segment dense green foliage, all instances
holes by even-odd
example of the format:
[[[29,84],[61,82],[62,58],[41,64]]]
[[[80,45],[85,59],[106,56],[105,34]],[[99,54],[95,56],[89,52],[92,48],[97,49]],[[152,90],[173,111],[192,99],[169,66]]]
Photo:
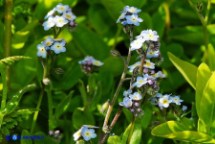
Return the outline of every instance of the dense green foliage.
[[[11,13],[12,19],[12,36],[7,36],[8,26],[6,15],[8,6],[6,2],[11,0],[0,0],[1,16],[0,27],[0,71],[1,75],[0,88],[1,93],[0,126],[0,143],[7,143],[5,136],[14,134],[21,135],[41,135],[46,137],[41,140],[20,140],[21,144],[43,143],[52,144],[68,144],[75,143],[72,135],[83,125],[94,125],[99,127],[96,131],[98,136],[90,142],[97,143],[102,132],[102,128],[108,104],[108,100],[112,99],[124,67],[121,57],[111,55],[111,50],[118,50],[122,56],[127,56],[129,45],[129,36],[124,33],[122,25],[115,23],[125,5],[135,6],[143,11],[139,15],[144,21],[134,29],[134,36],[139,35],[143,29],[152,29],[157,31],[160,38],[161,45],[160,49],[163,59],[158,68],[168,76],[160,82],[160,92],[180,95],[188,107],[187,113],[180,117],[171,110],[162,112],[147,101],[142,107],[144,114],[135,120],[135,125],[131,124],[132,114],[125,108],[107,140],[107,144],[123,144],[128,142],[132,144],[145,143],[149,144],[168,143],[215,143],[215,89],[214,85],[215,81],[215,37],[215,0],[209,0],[13,0]],[[41,59],[37,57],[37,45],[49,35],[54,35],[52,30],[44,31],[43,23],[45,15],[59,3],[68,4],[72,9],[73,13],[77,16],[75,28],[64,28],[57,37],[66,39],[66,52],[55,56],[55,60],[50,67],[49,76],[51,84],[44,88],[43,82],[43,67],[41,63]],[[88,55],[92,56],[105,63],[97,72],[85,75],[78,62]],[[118,108],[118,102],[123,101],[122,92],[127,89],[129,83],[125,82],[123,85],[113,110],[112,119]],[[131,59],[131,64],[135,63],[138,55],[133,53]],[[60,130],[60,134],[56,137],[48,132]]]

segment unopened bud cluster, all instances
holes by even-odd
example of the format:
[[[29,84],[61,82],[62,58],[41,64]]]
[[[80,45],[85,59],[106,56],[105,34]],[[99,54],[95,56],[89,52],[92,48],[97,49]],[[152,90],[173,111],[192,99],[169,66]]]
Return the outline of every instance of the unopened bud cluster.
[[[104,64],[100,61],[95,59],[94,57],[90,56],[86,56],[83,60],[79,61],[79,63],[81,66],[83,71],[88,74],[89,73],[91,73],[98,70],[98,68],[102,66]]]

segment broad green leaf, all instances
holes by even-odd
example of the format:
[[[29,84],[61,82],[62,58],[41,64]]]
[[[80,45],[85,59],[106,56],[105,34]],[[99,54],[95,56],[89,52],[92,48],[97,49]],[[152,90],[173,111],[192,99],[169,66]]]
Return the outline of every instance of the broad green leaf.
[[[120,15],[121,13],[121,12],[123,9],[125,5],[121,0],[116,0],[118,1],[114,0],[101,0],[102,3],[108,12],[115,21],[114,20],[114,24]]]
[[[16,49],[18,49],[23,48],[28,38],[28,37],[31,33],[31,32],[35,27],[36,26],[37,26],[39,22],[37,21],[39,20],[34,20],[34,21],[25,26],[22,30],[16,32],[13,36],[12,43],[12,47]]]
[[[65,70],[65,72],[62,77],[60,77],[58,81],[53,81],[54,88],[55,86],[57,89],[61,89],[65,90],[70,88],[74,86],[83,75],[83,71],[82,73],[81,68],[79,64],[78,65],[78,61],[72,61],[71,63],[70,61],[70,66],[66,68],[68,69]],[[59,85],[59,81],[61,82]],[[69,64],[68,62],[67,64]]]
[[[199,117],[209,129],[210,127],[215,128],[215,89],[214,85],[215,79],[215,72],[213,72],[213,73],[207,82],[203,91],[202,96],[200,100],[200,106],[198,108],[199,113]]]
[[[150,104],[148,103],[144,103],[143,109],[143,113],[144,112],[142,117],[139,119],[138,120],[142,121],[140,122],[141,124],[141,129],[145,130],[149,125],[151,123],[152,117],[153,109],[151,105],[151,102]]]
[[[122,136],[122,143],[126,143],[131,129],[132,124],[130,123],[127,127]]]
[[[161,63],[162,67],[167,68],[172,67],[172,64],[168,57],[168,52],[170,52],[175,55],[177,55],[177,57],[180,57],[184,55],[184,51],[182,45],[178,43],[171,43],[169,44],[162,44],[160,48],[161,53],[163,58],[164,58],[164,61]]]
[[[62,98],[62,100],[56,107],[56,113],[55,114],[58,119],[63,113],[65,113],[67,111],[71,103],[71,97],[67,96],[67,97]]]
[[[140,124],[135,124],[135,126],[130,142],[130,144],[139,144],[141,141],[142,133],[142,129]]]
[[[32,140],[31,139],[27,139],[27,137],[33,136],[31,135],[30,134],[27,130],[23,130],[21,136],[21,144],[32,144]]]
[[[140,9],[141,9],[141,8],[146,2],[146,0],[137,0],[133,1],[129,0],[122,0],[122,1],[125,5],[134,6]]]
[[[121,59],[117,57],[109,57],[104,61],[104,65],[100,68],[102,69],[100,69],[101,73],[105,73],[105,72],[107,73],[108,72],[114,75],[115,76],[121,75],[121,74],[123,70],[123,63],[122,59]]]
[[[120,138],[121,137],[114,135],[116,136],[109,136],[108,141],[107,139],[107,144],[122,144],[122,142]]]
[[[204,36],[202,32],[202,26],[185,26],[187,27],[174,28],[169,31],[169,37],[171,37],[173,39],[180,40],[184,42],[186,42],[192,44],[203,44],[204,42]],[[207,26],[208,31],[209,33],[214,35],[215,33],[215,24],[211,24]],[[186,12],[185,14],[187,14]]]
[[[199,118],[198,120],[198,124],[197,127],[198,125],[197,130],[200,132],[207,133],[207,126],[203,121],[203,120]]]
[[[209,68],[205,63],[202,63],[198,68],[197,72],[196,87],[196,95],[195,93],[196,101],[196,105],[195,103],[197,112],[198,116],[199,114],[200,119],[198,123],[199,123],[198,128],[199,130],[202,129],[201,131],[204,131],[205,128],[204,123],[201,119],[202,119],[201,112],[201,106],[203,94],[203,91],[205,87],[208,80],[212,74],[212,73]]]
[[[102,34],[101,35],[109,31],[110,31],[110,25],[113,23],[111,18],[108,14],[104,7],[102,6],[104,5],[98,4],[100,5],[96,4],[98,5],[92,5],[89,9],[88,14],[90,18],[90,22],[94,28],[98,33],[98,34]]]
[[[192,64],[189,63],[185,61],[178,58],[172,54],[170,53],[168,53],[169,58],[170,60],[183,76],[188,83],[194,88],[192,89],[196,89],[196,81],[197,67]]]
[[[152,129],[152,135],[156,136],[161,137],[178,140],[183,141],[185,141],[197,143],[214,143],[215,141],[212,137],[204,133],[194,131],[190,131],[189,128],[186,127],[186,125],[183,125],[178,122],[174,121],[168,121],[168,122],[161,124]]]
[[[102,40],[100,36],[95,33],[88,28],[84,26],[78,25],[73,33],[74,37],[73,42],[76,44],[77,48],[81,50],[84,55],[90,55],[94,57],[99,60],[102,60],[106,58],[109,54],[109,50],[110,50],[106,43]]]
[[[80,128],[84,125],[94,125],[95,121],[94,117],[93,116],[91,112],[90,114],[90,112],[86,110],[87,111],[84,111],[79,108],[75,109],[77,110],[74,110],[72,117],[72,123],[75,129],[79,129]]]
[[[210,44],[208,45],[207,56],[208,64],[211,70],[215,70],[215,52],[214,47]]]
[[[164,30],[165,26],[166,13],[162,5],[161,5],[158,10],[153,16],[152,18],[153,28],[154,29],[158,32],[159,36],[162,37],[163,35]],[[158,20],[159,22],[159,23],[157,22]]]

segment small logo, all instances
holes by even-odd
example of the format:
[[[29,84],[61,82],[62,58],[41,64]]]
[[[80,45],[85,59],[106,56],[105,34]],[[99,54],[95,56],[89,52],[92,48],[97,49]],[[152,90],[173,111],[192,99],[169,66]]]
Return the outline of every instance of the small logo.
[[[17,135],[12,135],[12,140],[15,141],[18,139]]]
[[[10,135],[6,135],[5,139],[6,137],[6,141],[10,141],[11,138]]]

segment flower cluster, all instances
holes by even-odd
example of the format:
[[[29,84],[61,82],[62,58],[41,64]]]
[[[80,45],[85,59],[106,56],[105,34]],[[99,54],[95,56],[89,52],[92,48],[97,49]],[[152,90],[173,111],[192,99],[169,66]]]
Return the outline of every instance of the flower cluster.
[[[104,64],[100,61],[95,59],[94,57],[90,56],[86,56],[83,60],[79,61],[79,63],[82,67],[83,71],[86,73],[90,73],[94,71],[99,67],[103,65]]]
[[[125,26],[128,25],[135,26],[139,26],[140,22],[144,21],[142,19],[138,17],[138,13],[142,11],[141,10],[134,7],[126,6],[125,6],[120,16],[117,21],[117,23],[120,23]]]
[[[78,131],[73,134],[74,141],[76,141],[80,139],[81,137],[86,141],[88,141],[93,138],[97,138],[95,137],[97,136],[95,132],[95,128],[99,128],[95,126],[85,125],[83,125]]]
[[[160,56],[160,52],[159,49],[160,45],[158,39],[159,41],[159,36],[158,36],[156,31],[150,30],[143,30],[140,35],[137,36],[135,40],[132,41],[130,45],[131,51],[136,50],[141,51],[145,43],[146,47],[145,49],[146,53],[146,57],[149,58],[156,58]]]
[[[157,93],[155,97],[151,98],[153,99],[151,100],[154,105],[158,105],[160,109],[167,108],[172,104],[174,104],[180,106],[183,101],[179,96],[173,96],[169,94],[161,95],[163,94]],[[184,111],[186,110],[186,106],[183,105],[182,108],[183,112]]]
[[[44,28],[45,31],[46,29],[46,31],[53,27],[58,27],[60,28],[68,24],[70,25],[68,26],[72,26],[72,27],[76,25],[75,22],[76,17],[72,12],[71,8],[67,5],[64,5],[60,3],[61,4],[59,4],[50,11],[48,13],[45,17],[45,21],[46,20],[43,24]]]
[[[167,76],[160,71],[156,72],[155,71],[155,64],[149,60],[145,60],[145,62],[143,66],[143,74],[140,75],[140,74],[135,77],[133,82],[132,84],[132,88],[135,88],[140,89],[144,87],[147,87],[148,91],[146,92],[149,94],[156,92],[155,93],[159,90],[159,86],[158,85],[157,80],[161,78],[165,78]],[[133,73],[137,73],[134,71],[138,71],[141,64],[140,62],[136,62],[136,63],[128,67],[129,68],[129,72]]]
[[[138,116],[141,112],[142,114],[142,110],[140,106],[141,106],[141,101],[143,97],[142,97],[141,93],[137,92],[132,93],[132,90],[130,89],[128,90],[123,92],[123,97],[124,95],[123,101],[119,103],[119,105],[127,108],[135,115],[133,116]]]
[[[52,51],[56,54],[58,54],[66,51],[65,44],[67,43],[62,39],[54,39],[50,37],[47,38],[39,44],[37,46],[37,56],[39,57],[46,58],[48,53],[50,53]]]

